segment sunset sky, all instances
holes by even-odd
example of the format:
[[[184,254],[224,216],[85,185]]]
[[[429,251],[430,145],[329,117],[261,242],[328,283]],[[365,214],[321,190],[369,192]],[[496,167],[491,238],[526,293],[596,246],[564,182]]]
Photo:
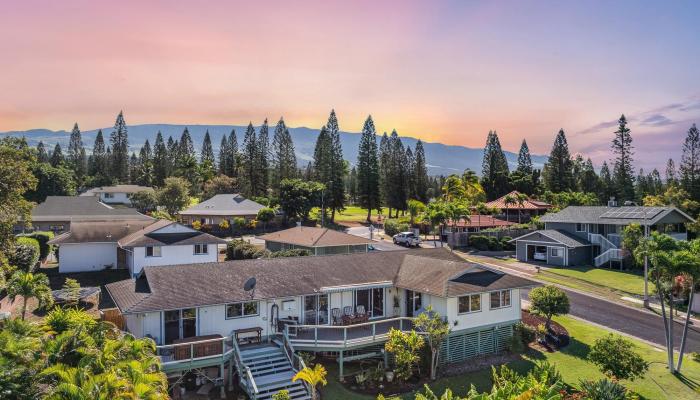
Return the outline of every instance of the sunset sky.
[[[662,166],[668,156],[678,156],[683,138],[692,122],[700,122],[700,1],[617,1],[240,1],[44,1],[22,1],[0,3],[0,131],[42,128],[69,130],[76,120],[84,130],[112,125],[116,113],[123,108],[128,123],[241,124],[284,116],[290,126],[321,127],[331,108],[336,108],[342,130],[359,131],[366,116],[371,113],[380,132],[396,128],[400,135],[481,148],[490,129],[497,130],[505,148],[515,151],[525,137],[534,153],[548,153],[559,127],[567,132],[571,149],[591,156],[597,164],[608,158],[614,122],[622,112],[630,118],[639,167]]]

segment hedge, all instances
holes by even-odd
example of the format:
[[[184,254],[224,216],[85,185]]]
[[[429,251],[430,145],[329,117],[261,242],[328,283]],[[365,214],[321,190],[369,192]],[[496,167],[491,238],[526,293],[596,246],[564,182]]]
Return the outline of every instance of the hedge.
[[[385,234],[389,236],[393,236],[398,233],[408,231],[410,228],[408,223],[401,222],[396,219],[387,219],[384,223],[384,230]]]
[[[491,251],[498,251],[503,250],[504,246],[500,240],[496,237],[491,237],[483,235],[472,235],[468,237],[470,246],[482,251],[490,250]]]
[[[39,257],[41,261],[44,261],[51,253],[53,249],[53,245],[48,244],[48,240],[49,241],[54,238],[54,233],[50,231],[37,231],[30,233],[21,235],[18,237],[24,237],[36,239],[38,241],[40,248],[40,252]]]
[[[38,240],[28,237],[18,237],[15,246],[14,251],[10,258],[10,264],[15,266],[24,271],[32,271],[38,262],[40,255],[40,245]]]
[[[227,243],[226,259],[229,260],[256,259],[268,255],[269,251],[261,249],[256,246],[242,240],[234,240]]]

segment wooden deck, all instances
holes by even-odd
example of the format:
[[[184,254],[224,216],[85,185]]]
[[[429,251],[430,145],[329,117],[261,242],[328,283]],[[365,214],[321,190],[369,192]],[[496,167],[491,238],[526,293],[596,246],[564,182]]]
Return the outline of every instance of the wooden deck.
[[[321,325],[311,325],[287,326],[290,342],[297,348],[309,349],[318,348],[335,348],[339,349],[357,347],[387,341],[389,330],[394,329],[408,331],[413,328],[412,318],[402,317],[398,318],[380,319],[360,324],[343,326]]]

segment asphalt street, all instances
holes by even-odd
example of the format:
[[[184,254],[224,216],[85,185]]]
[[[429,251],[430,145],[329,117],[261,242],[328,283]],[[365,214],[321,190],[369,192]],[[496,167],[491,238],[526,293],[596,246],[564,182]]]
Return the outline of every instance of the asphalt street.
[[[662,346],[666,346],[662,319],[659,315],[625,306],[570,290],[565,290],[570,300],[570,314],[575,316],[645,340]],[[700,351],[700,328],[690,324],[685,352]],[[679,349],[683,326],[681,322],[676,321],[673,328],[674,338],[674,348]],[[529,290],[523,290],[522,299],[527,300]]]

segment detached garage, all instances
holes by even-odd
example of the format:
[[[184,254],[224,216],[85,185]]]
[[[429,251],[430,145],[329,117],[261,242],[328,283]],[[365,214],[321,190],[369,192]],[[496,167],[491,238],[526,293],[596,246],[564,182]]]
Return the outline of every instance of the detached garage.
[[[548,265],[561,266],[576,266],[587,265],[591,257],[591,244],[587,241],[583,239],[559,230],[539,230],[512,240],[516,243],[516,256],[519,261],[530,262],[541,262]]]

